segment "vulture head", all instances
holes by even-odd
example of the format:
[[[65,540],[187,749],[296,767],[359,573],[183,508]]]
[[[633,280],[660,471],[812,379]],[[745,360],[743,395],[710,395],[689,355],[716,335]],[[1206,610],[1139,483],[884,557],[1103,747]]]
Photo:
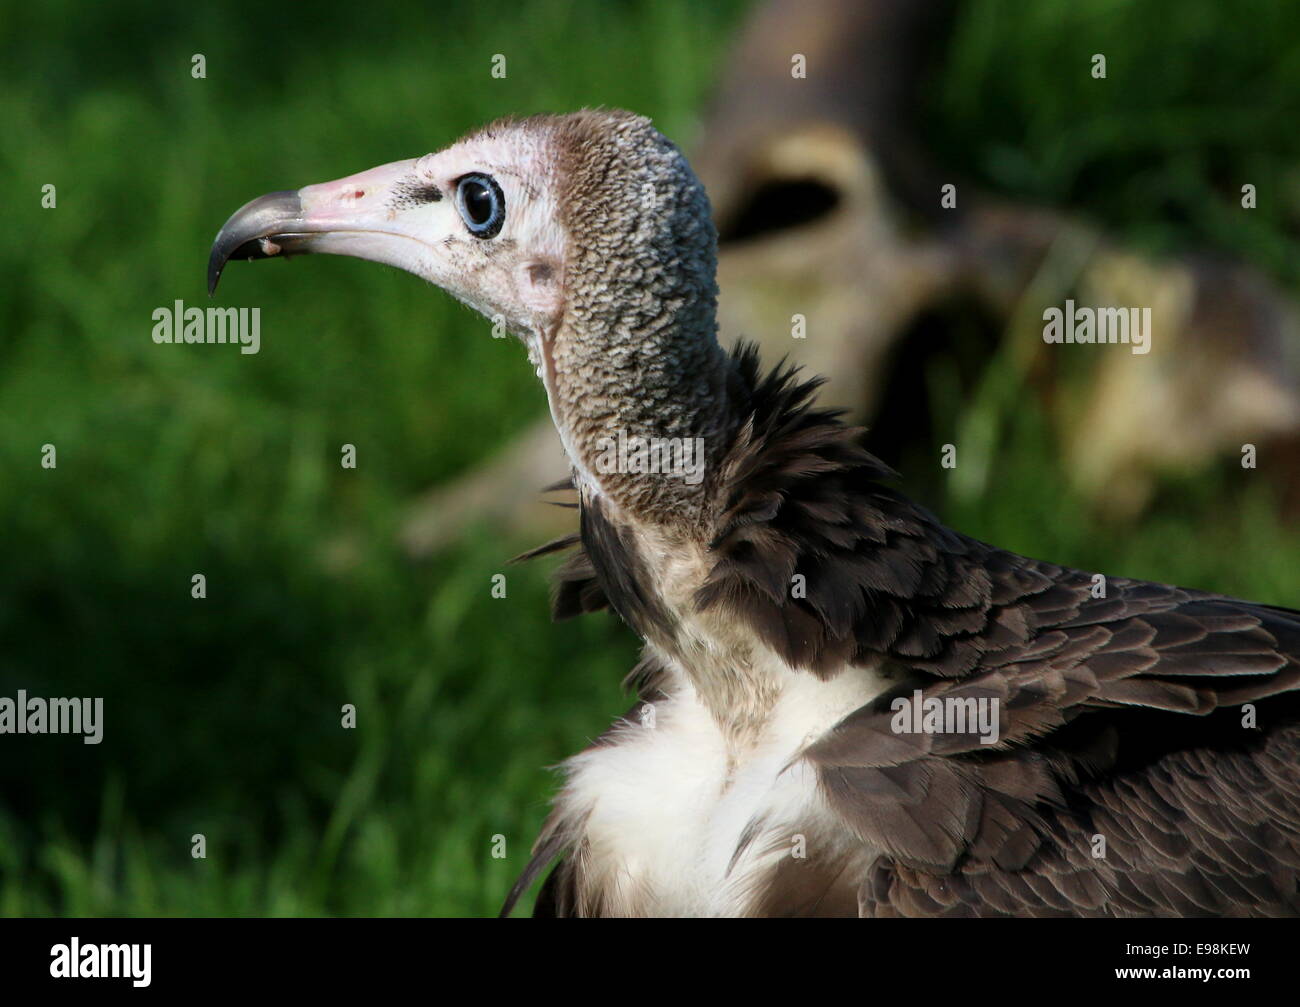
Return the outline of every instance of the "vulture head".
[[[501,120],[439,151],[293,191],[272,192],[245,205],[227,221],[214,242],[207,271],[211,293],[229,259],[252,259],[311,252],[349,255],[399,267],[433,283],[522,339],[547,390],[551,411],[581,486],[595,484],[633,509],[691,510],[700,492],[688,482],[650,485],[612,473],[598,480],[591,469],[602,438],[620,436],[697,437],[709,442],[723,435],[728,366],[716,339],[716,236],[705,191],[680,151],[644,118],[624,111],[586,110],[571,114]]]
[[[434,284],[541,350],[571,312],[579,325],[621,307],[627,287],[668,296],[685,293],[711,300],[714,293],[715,242],[706,195],[683,155],[644,118],[622,111],[585,111],[573,114],[501,120],[476,131],[443,150],[291,191],[274,192],[251,201],[230,217],[216,238],[209,261],[208,284],[212,294],[228,260],[317,253],[346,255],[397,266]],[[656,274],[669,272],[672,287],[681,287],[683,275],[695,283],[695,290],[654,289]]]

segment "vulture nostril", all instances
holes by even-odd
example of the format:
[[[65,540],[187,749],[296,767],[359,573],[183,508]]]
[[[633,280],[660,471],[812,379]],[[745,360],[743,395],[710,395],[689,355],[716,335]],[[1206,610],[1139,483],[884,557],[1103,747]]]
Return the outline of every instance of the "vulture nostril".
[[[813,223],[831,214],[841,202],[841,194],[836,187],[820,179],[810,177],[765,181],[751,192],[720,230],[719,244],[734,243],[764,237]]]

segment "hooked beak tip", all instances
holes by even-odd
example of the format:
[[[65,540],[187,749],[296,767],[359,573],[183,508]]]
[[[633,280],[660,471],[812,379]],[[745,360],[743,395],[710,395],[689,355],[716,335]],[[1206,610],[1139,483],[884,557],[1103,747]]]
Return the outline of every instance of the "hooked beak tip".
[[[300,232],[303,227],[301,201],[297,190],[283,190],[258,197],[234,213],[225,223],[214,240],[207,267],[207,282],[209,297],[214,294],[225,265],[232,258],[254,259],[271,257],[280,253],[281,245],[272,239],[277,236]]]

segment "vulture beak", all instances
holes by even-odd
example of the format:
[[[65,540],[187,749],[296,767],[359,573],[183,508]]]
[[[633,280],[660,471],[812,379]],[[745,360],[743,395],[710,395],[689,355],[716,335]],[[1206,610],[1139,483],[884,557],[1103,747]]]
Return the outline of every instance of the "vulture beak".
[[[437,187],[420,181],[414,172],[415,158],[377,167],[343,179],[264,195],[244,205],[229,218],[214,240],[208,264],[208,291],[213,294],[225,265],[231,259],[256,259],[313,252],[350,255],[411,270],[429,250],[420,235],[427,232],[428,217],[416,211],[443,198]]]

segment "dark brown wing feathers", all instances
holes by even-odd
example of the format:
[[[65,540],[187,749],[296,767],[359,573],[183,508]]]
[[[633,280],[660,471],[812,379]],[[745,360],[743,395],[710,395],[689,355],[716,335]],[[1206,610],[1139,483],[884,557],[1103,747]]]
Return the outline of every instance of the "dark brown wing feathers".
[[[864,915],[1271,915],[1300,913],[1300,693],[1300,613],[1170,586],[1110,577],[1101,593],[1092,575],[998,550],[944,528],[932,515],[881,483],[893,474],[860,446],[861,433],[811,405],[815,385],[783,366],[761,379],[753,349],[741,348],[734,360],[748,399],[723,473],[721,514],[712,547],[718,559],[695,602],[739,619],[792,666],[829,677],[846,663],[884,663],[899,675],[899,688],[853,714],[806,752],[843,827],[881,853],[865,877],[843,876]],[[561,569],[554,603],[557,617],[613,606],[635,627],[667,617],[642,595],[598,514],[584,525],[583,546]],[[973,734],[900,734],[891,729],[890,700],[916,691],[926,698],[997,699],[1000,715],[998,741],[986,746]],[[1255,728],[1242,726],[1247,704],[1257,704]],[[578,544],[571,537],[537,552]]]

